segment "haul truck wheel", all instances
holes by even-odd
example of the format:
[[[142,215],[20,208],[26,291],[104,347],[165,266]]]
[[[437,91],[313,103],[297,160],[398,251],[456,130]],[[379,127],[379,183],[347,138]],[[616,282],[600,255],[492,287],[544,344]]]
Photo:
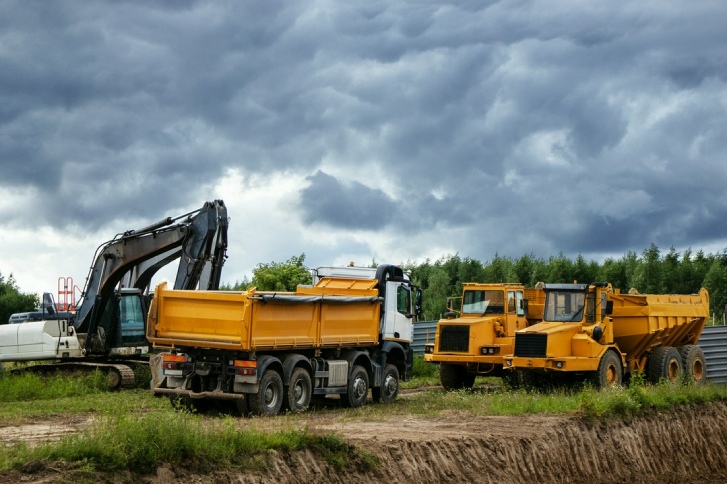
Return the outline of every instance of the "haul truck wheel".
[[[312,392],[312,384],[310,374],[303,368],[297,368],[292,372],[286,395],[287,399],[285,406],[293,413],[299,412],[307,408],[310,404]]]
[[[447,390],[470,389],[474,386],[475,375],[468,374],[466,367],[459,365],[440,363],[440,379],[442,386]]]
[[[399,372],[397,367],[392,364],[387,364],[383,374],[381,387],[376,388],[372,388],[372,398],[374,402],[384,401],[382,403],[391,403],[397,398],[399,386]]]
[[[281,407],[283,400],[283,386],[282,379],[279,373],[272,369],[269,369],[264,372],[259,384],[259,389],[257,393],[252,393],[248,395],[248,402],[251,412],[256,415],[263,416],[272,416],[277,414]]]
[[[609,350],[604,354],[594,375],[594,382],[597,387],[602,388],[608,388],[620,385],[622,383],[623,371],[621,359],[619,357],[614,351]]]
[[[341,401],[343,406],[353,408],[358,407],[364,404],[368,394],[369,382],[368,374],[362,366],[354,366],[352,369],[348,384],[348,390],[346,394],[341,395]]]
[[[673,347],[655,347],[652,351],[647,364],[647,373],[649,381],[653,383],[658,383],[662,378],[671,384],[680,382],[682,375],[682,358],[678,351]]]
[[[520,370],[506,370],[503,374],[502,379],[503,383],[512,390],[527,389],[533,386],[532,377],[532,373]]]
[[[681,356],[683,369],[689,381],[699,384],[706,383],[706,379],[707,375],[706,370],[706,359],[703,351],[698,345],[686,345],[679,348],[679,352]]]

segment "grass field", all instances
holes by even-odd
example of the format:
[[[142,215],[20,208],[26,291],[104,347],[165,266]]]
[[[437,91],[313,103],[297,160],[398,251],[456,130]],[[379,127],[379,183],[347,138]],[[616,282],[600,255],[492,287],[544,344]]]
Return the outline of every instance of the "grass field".
[[[104,377],[98,374],[73,377],[59,375],[44,377],[32,374],[6,375],[0,378],[0,426],[18,425],[39,420],[77,415],[94,415],[94,423],[88,428],[57,441],[35,446],[22,444],[6,445],[0,457],[0,470],[15,468],[33,461],[63,461],[79,463],[92,469],[117,469],[150,470],[160,463],[176,464],[203,471],[213,465],[255,469],[266,466],[266,456],[271,450],[286,451],[310,449],[335,468],[376,466],[376,459],[364,451],[352,448],[335,434],[313,434],[306,429],[262,432],[258,430],[241,430],[233,417],[224,415],[204,416],[173,408],[167,399],[152,396],[145,388],[115,392],[107,392]],[[398,415],[417,415],[432,419],[453,409],[474,416],[489,415],[566,414],[581,418],[623,418],[685,405],[700,404],[727,399],[727,388],[723,385],[647,385],[636,378],[630,386],[602,392],[593,388],[559,389],[547,392],[511,391],[494,378],[478,378],[474,390],[446,392],[440,388],[437,367],[418,361],[415,370],[415,378],[402,385],[402,398],[389,405],[370,404],[350,410],[324,409],[320,412],[333,412],[355,421],[367,421]],[[290,419],[293,428],[298,415],[288,415],[275,418]]]

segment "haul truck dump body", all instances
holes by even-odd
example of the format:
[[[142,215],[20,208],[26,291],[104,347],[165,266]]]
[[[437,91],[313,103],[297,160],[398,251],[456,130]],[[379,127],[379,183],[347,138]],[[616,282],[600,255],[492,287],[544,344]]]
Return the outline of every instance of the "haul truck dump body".
[[[706,377],[706,365],[703,353],[697,343],[709,315],[709,297],[705,289],[694,295],[661,295],[621,294],[606,283],[592,284],[546,284],[543,322],[516,332],[514,353],[505,357],[506,368],[528,372],[561,374],[588,373],[598,386],[610,386],[621,383],[623,377],[635,373],[645,372],[649,380],[656,382],[663,378],[673,382],[679,380],[684,372],[692,380],[703,382]]]
[[[515,331],[542,319],[543,305],[542,291],[527,289],[518,284],[496,284],[466,283],[463,287],[461,314],[456,319],[454,310],[447,314],[452,317],[438,321],[434,342],[425,346],[425,361],[440,364],[440,380],[445,389],[472,388],[476,375],[495,376],[509,376],[510,372],[503,374],[503,356],[512,353]]]
[[[399,379],[410,377],[413,354],[411,349],[412,323],[418,312],[420,294],[398,266],[380,266],[377,270],[362,268],[321,268],[314,278],[315,285],[311,287],[298,286],[296,292],[276,293],[258,291],[254,288],[243,292],[202,292],[167,290],[163,284],[157,288],[147,321],[147,338],[155,347],[161,348],[162,376],[152,392],[182,398],[185,403],[199,407],[207,401],[231,401],[238,412],[273,415],[283,409],[299,411],[308,406],[313,395],[340,394],[343,405],[356,406],[364,404],[369,387],[375,400],[393,401],[397,396]]]

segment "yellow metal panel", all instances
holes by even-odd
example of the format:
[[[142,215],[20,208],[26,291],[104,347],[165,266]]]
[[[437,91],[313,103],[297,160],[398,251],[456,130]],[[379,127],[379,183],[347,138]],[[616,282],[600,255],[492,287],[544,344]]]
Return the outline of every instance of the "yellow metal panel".
[[[378,295],[378,290],[374,288],[378,281],[366,279],[352,279],[327,277],[319,281],[315,287],[298,287],[296,292],[300,294],[313,295],[334,295],[357,296],[374,296]]]
[[[177,346],[203,341],[210,343],[210,347],[234,347],[240,349],[248,349],[249,324],[245,322],[249,317],[249,307],[251,303],[244,292],[228,292],[167,290],[165,282],[155,289],[154,303],[150,309],[149,326],[148,332],[150,341],[155,344]]]
[[[325,347],[338,346],[353,344],[358,346],[378,344],[379,326],[380,304],[367,302],[343,303],[323,303],[321,312],[320,333],[320,344]]]
[[[253,306],[252,315],[252,334],[251,347],[258,350],[265,349],[275,349],[305,347],[309,348],[316,346],[316,336],[320,305],[316,303],[273,303],[263,304],[259,302]]]

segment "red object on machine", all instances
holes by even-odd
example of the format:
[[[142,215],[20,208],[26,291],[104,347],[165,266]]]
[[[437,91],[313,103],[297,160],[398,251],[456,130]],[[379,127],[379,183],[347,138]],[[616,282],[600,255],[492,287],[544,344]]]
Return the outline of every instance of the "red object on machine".
[[[58,311],[75,311],[76,305],[76,300],[75,295],[77,289],[79,293],[81,289],[74,285],[72,277],[59,277],[58,282],[58,289],[56,306]]]

